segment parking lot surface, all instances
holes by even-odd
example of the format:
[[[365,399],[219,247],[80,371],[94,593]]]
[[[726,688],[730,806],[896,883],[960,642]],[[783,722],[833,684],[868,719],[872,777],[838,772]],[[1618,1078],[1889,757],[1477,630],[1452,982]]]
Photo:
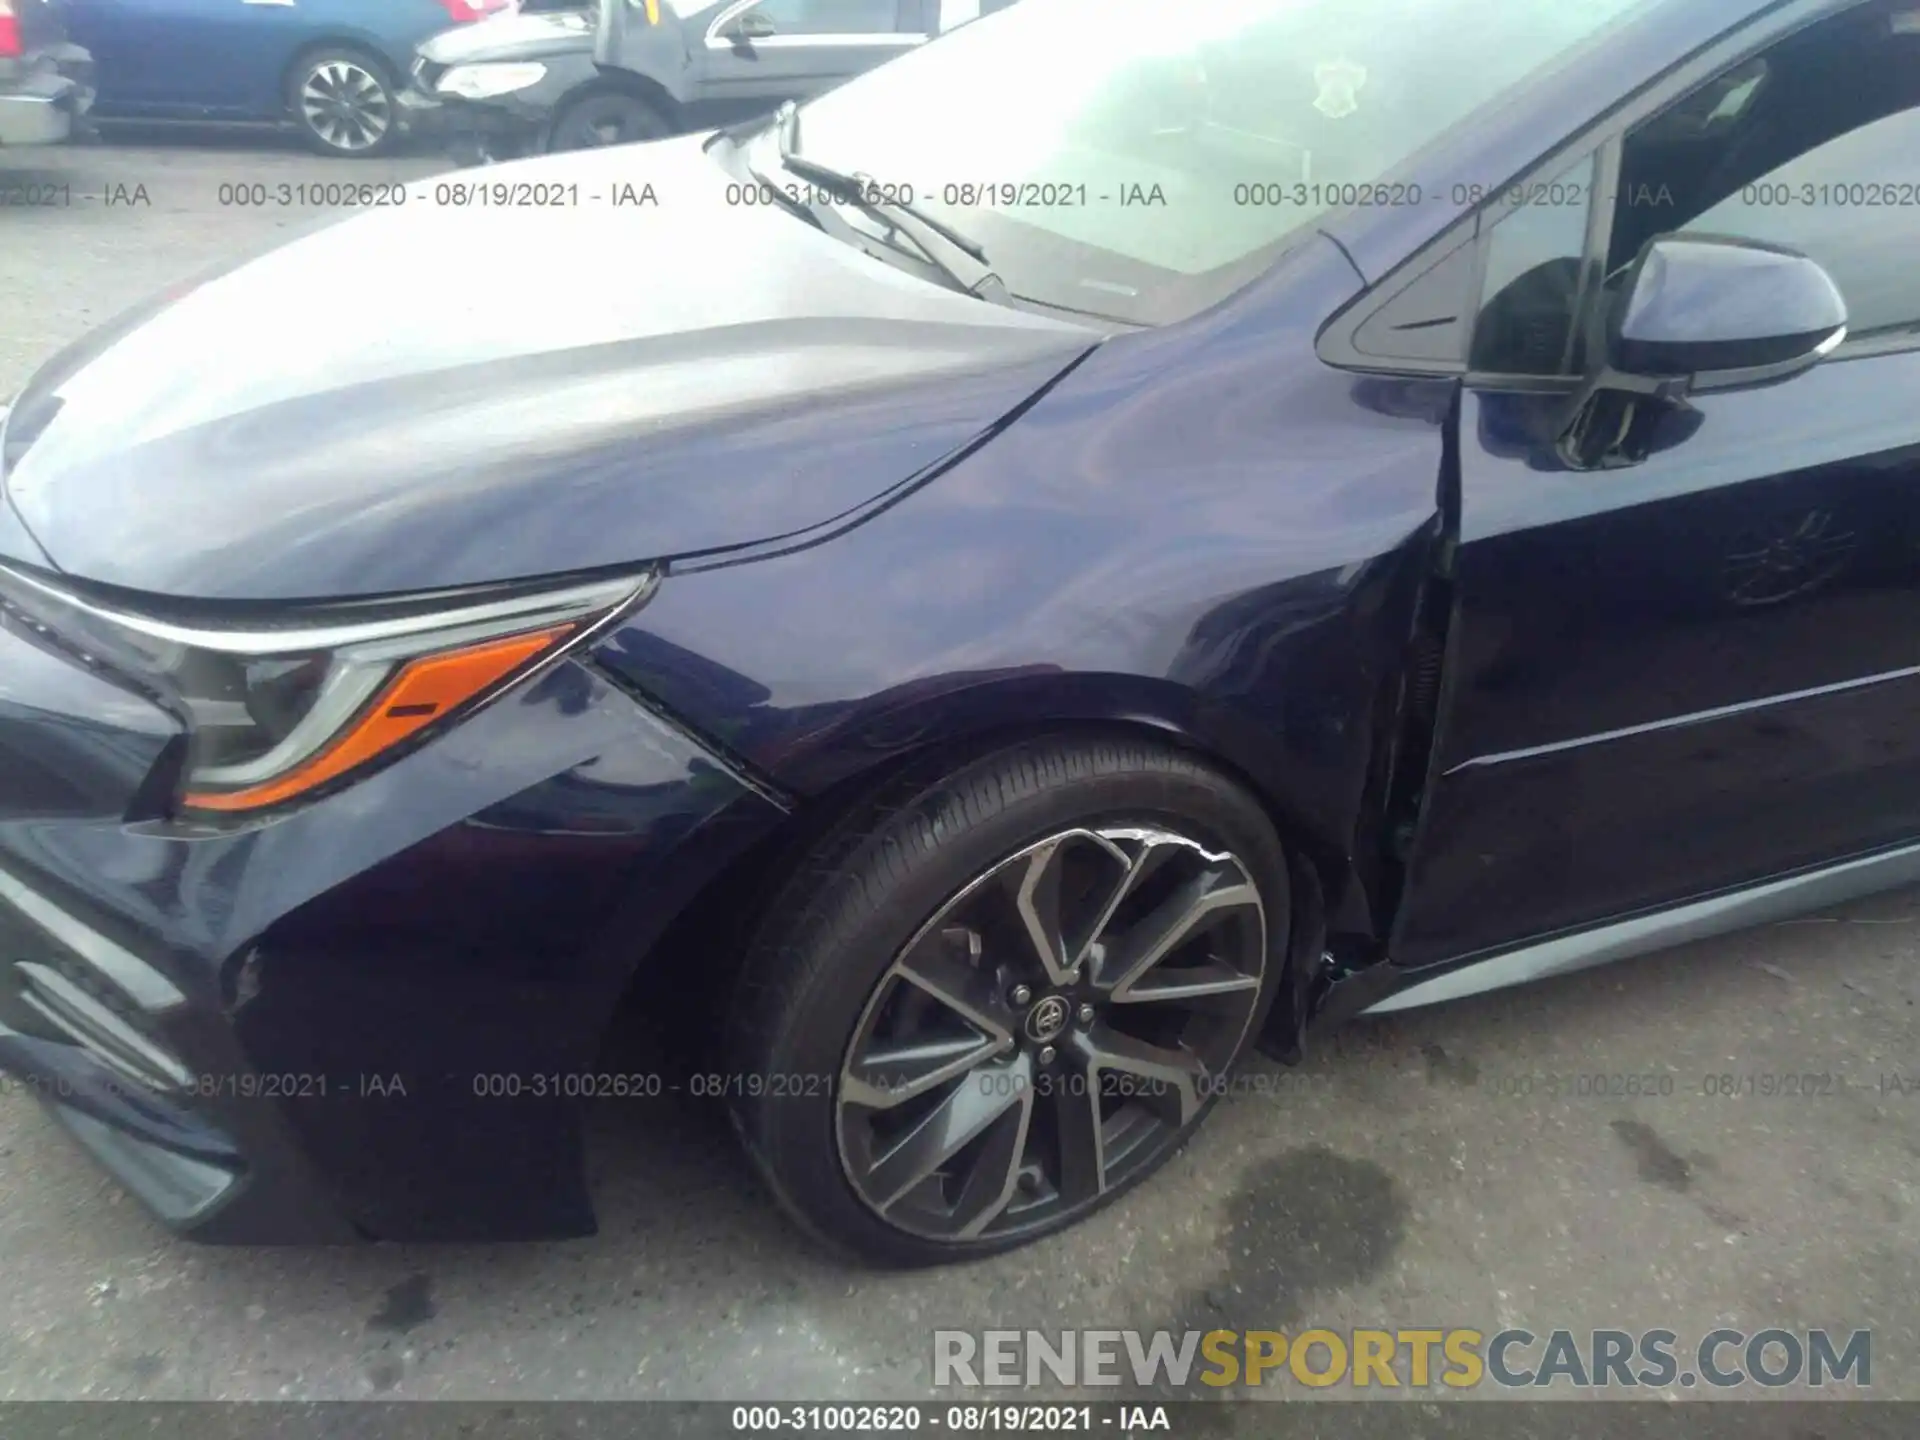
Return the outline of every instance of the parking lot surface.
[[[1718,1327],[1871,1330],[1874,1392],[1920,1400],[1920,895],[1900,895],[1532,988],[1354,1025],[1289,1072],[1258,1061],[1262,1083],[1224,1101],[1197,1141],[1143,1189],[1061,1238],[980,1264],[912,1275],[853,1272],[813,1250],[775,1214],[712,1114],[669,1098],[615,1103],[592,1117],[599,1238],[537,1246],[232,1251],[176,1243],[97,1171],[25,1094],[0,1093],[0,1398],[916,1398],[930,1395],[934,1329],[1392,1327],[1672,1329],[1689,1341]],[[418,176],[437,167],[422,157],[356,167],[252,143],[191,144],[91,146],[0,160],[0,395],[13,393],[46,355],[153,291],[323,217],[325,206],[278,202],[279,189]],[[497,286],[566,259],[568,226],[596,223],[592,213],[555,211],[549,252],[485,257]],[[371,305],[325,321],[379,332],[405,320]],[[1425,1433],[1473,1433],[1447,1419]]]

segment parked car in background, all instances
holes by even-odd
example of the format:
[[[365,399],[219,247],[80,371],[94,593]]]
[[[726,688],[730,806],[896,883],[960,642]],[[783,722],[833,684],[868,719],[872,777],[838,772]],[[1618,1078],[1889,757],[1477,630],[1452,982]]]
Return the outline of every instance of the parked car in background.
[[[47,0],[0,0],[0,148],[61,143],[82,126],[94,98],[91,58],[85,49],[67,40],[60,17]]]
[[[312,148],[325,155],[362,157],[383,153],[397,140],[396,99],[418,43],[450,25],[466,25],[510,6],[511,0],[61,0],[70,34],[94,54],[98,78],[97,115],[102,119],[176,120],[292,124]]]
[[[686,0],[588,0],[577,6],[545,0],[538,14],[530,6],[434,37],[421,46],[401,105],[404,121],[469,163],[640,141],[725,124],[770,111],[786,100],[810,97],[1013,0]]]
[[[632,130],[634,139],[657,112],[635,87],[626,88],[619,77],[605,78],[593,58],[594,22],[588,9],[555,6],[550,10],[509,13],[433,36],[420,46],[412,64],[410,84],[397,96],[402,125],[467,165],[605,142],[601,132]],[[648,133],[666,133],[666,121],[659,120]]]

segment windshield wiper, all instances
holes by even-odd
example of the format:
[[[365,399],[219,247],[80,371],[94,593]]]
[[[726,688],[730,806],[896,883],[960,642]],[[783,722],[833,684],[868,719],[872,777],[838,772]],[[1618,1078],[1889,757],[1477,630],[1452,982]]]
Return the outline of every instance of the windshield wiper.
[[[980,244],[908,201],[878,198],[876,192],[886,192],[880,181],[863,172],[846,173],[798,154],[799,106],[792,100],[781,105],[776,117],[777,143],[782,164],[790,173],[829,190],[833,197],[865,212],[897,234],[906,236],[934,267],[947,276],[957,289],[974,296],[1004,298],[1007,290]],[[966,266],[940,254],[941,250],[956,251],[974,264]]]
[[[760,187],[760,191],[776,204],[802,220],[825,232],[828,228],[816,210],[782,188],[776,180],[752,162],[744,143],[765,132],[766,122],[760,119],[717,131],[714,139],[725,138],[735,146],[750,177]]]

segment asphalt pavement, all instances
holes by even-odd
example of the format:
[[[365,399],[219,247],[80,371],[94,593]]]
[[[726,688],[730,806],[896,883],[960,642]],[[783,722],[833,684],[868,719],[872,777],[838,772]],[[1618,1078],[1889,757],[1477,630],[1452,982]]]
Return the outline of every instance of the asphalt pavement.
[[[776,1215],[709,1112],[669,1099],[621,1102],[593,1116],[593,1170],[603,1234],[571,1244],[329,1251],[204,1249],[174,1241],[93,1167],[27,1096],[0,1092],[0,1398],[926,1398],[936,1328],[1384,1328],[1670,1329],[1691,1340],[1717,1327],[1871,1329],[1874,1394],[1920,1400],[1920,1047],[1916,1047],[1920,895],[1904,894],[1518,991],[1354,1025],[1288,1073],[1266,1063],[1162,1175],[1088,1224],[1044,1245],[962,1268],[902,1275],[853,1273],[811,1248]],[[0,154],[0,395],[11,394],[50,353],[155,290],[326,217],[340,188],[431,173],[430,158],[347,165],[248,137]],[[496,256],[500,284],[566,258],[568,228],[594,216],[555,210],[549,252]],[[313,320],[380,331],[407,319],[369,308]],[[1474,1433],[1451,1419],[1424,1433]]]

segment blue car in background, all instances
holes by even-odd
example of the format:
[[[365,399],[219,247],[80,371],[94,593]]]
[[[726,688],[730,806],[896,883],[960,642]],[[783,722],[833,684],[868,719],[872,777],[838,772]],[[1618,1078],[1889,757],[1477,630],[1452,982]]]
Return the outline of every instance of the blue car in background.
[[[508,8],[512,0],[61,0],[71,39],[91,51],[96,64],[97,118],[293,123],[310,146],[325,155],[364,157],[385,152],[397,139],[396,100],[417,44],[436,33]]]

